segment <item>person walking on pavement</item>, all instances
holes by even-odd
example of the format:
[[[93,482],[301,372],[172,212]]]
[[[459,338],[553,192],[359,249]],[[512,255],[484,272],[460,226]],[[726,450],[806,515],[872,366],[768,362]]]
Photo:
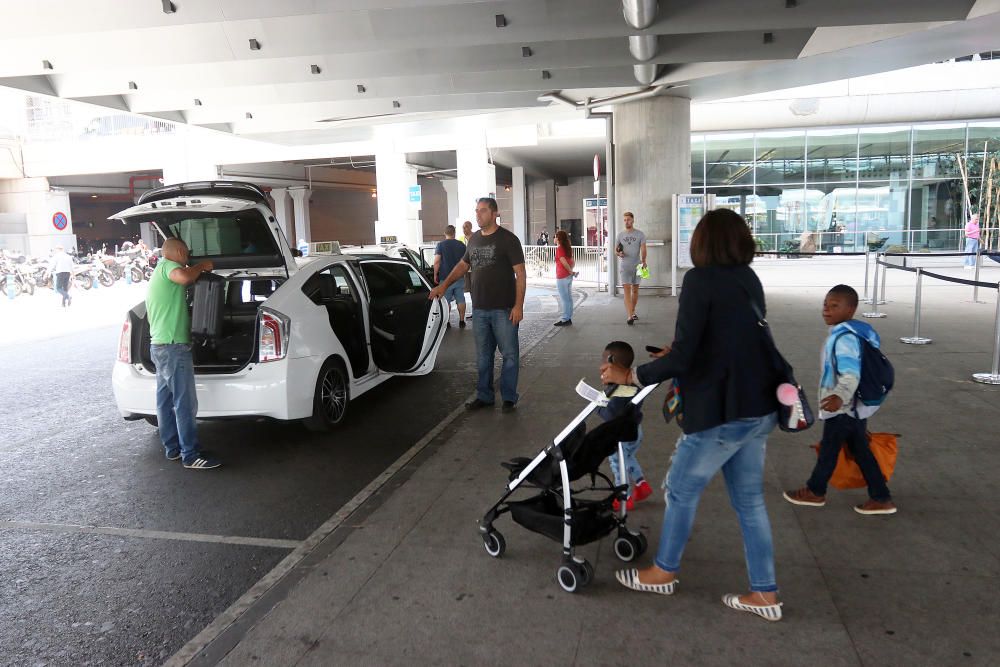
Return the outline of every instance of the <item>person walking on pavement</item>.
[[[568,234],[563,230],[557,230],[555,236],[557,245],[555,258],[556,264],[556,279],[559,297],[562,309],[561,319],[553,325],[559,327],[572,325],[573,302],[572,289],[572,283],[575,276],[574,268],[575,264]]]
[[[964,259],[964,265],[966,269],[974,269],[976,264],[976,254],[979,248],[980,234],[979,218],[978,214],[973,214],[966,225],[964,230],[965,242],[965,252],[972,254],[967,254]]]
[[[473,235],[473,226],[471,221],[467,220],[462,223],[463,235],[460,240],[467,246]],[[473,277],[471,269],[466,274],[464,278],[464,291],[470,293],[470,301],[471,297]],[[471,313],[467,314],[467,319],[472,319]],[[447,273],[444,275],[447,277]]]
[[[162,248],[163,258],[158,262],[151,278],[146,299],[146,307],[151,339],[150,351],[156,371],[156,397],[159,434],[168,460],[181,459],[185,469],[208,469],[220,467],[220,462],[201,453],[195,421],[198,407],[191,347],[191,318],[186,297],[186,288],[196,282],[201,274],[214,269],[211,260],[188,267],[189,249],[181,239],[172,238],[165,241]]]
[[[634,217],[632,212],[625,212],[623,216],[625,230],[619,233],[616,242],[616,254],[619,259],[619,280],[623,287],[625,304],[627,315],[626,323],[631,326],[638,317],[635,312],[638,296],[639,278],[637,274],[638,266],[647,267],[646,259],[647,253],[646,237],[644,233],[634,227]]]
[[[476,398],[466,403],[466,409],[473,410],[493,406],[495,402],[494,373],[495,352],[498,348],[502,357],[500,384],[502,412],[508,413],[514,410],[518,400],[519,344],[518,334],[519,324],[523,318],[523,307],[526,290],[526,277],[523,248],[517,236],[498,225],[498,205],[494,198],[485,197],[478,200],[476,214],[480,230],[469,238],[465,255],[445,279],[430,292],[429,299],[441,298],[450,286],[467,274],[470,269],[475,272],[476,279],[472,288],[473,322],[477,352],[477,368],[478,374]]]
[[[435,248],[434,261],[434,284],[439,284],[441,276],[448,276],[465,254],[467,246],[462,242],[455,239],[456,230],[453,225],[447,225],[445,229],[446,239],[438,243]],[[463,329],[466,327],[465,317],[466,303],[464,295],[464,286],[465,282],[464,277],[455,281],[443,295],[449,303],[455,302],[457,306],[459,327]],[[449,320],[448,327],[452,326]]]
[[[61,306],[66,307],[71,305],[72,299],[68,292],[74,264],[72,258],[67,254],[62,246],[56,246],[49,263],[50,271],[54,277],[55,291],[62,296]]]

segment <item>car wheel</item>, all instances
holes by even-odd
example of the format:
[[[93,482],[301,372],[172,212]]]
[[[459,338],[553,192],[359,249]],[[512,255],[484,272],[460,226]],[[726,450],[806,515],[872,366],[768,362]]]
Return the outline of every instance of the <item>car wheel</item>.
[[[329,431],[343,421],[346,415],[349,402],[349,384],[346,372],[340,362],[336,360],[329,360],[323,366],[318,376],[315,390],[312,416],[306,419],[304,423],[309,430],[319,432]]]
[[[155,415],[144,415],[144,420],[150,425],[158,428],[158,417]]]

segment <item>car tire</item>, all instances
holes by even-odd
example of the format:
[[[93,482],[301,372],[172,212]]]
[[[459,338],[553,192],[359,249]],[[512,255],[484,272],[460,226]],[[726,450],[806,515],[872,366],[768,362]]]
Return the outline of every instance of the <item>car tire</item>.
[[[307,429],[314,432],[328,432],[344,421],[347,412],[350,399],[349,392],[349,380],[343,364],[339,359],[330,359],[323,366],[318,374],[314,396],[312,416],[302,421]]]
[[[155,415],[144,415],[143,418],[148,424],[154,427],[158,428],[158,417]]]

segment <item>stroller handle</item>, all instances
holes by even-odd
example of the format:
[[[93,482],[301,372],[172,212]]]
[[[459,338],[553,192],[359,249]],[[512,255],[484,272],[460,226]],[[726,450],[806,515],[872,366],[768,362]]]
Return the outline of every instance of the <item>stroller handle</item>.
[[[553,440],[553,445],[558,446],[592,413],[598,408],[606,404],[606,398],[618,385],[611,385],[603,392],[588,386],[584,380],[580,380],[576,389],[577,393],[589,400],[588,404]],[[659,386],[659,382],[642,387],[630,402],[636,405],[640,403]]]

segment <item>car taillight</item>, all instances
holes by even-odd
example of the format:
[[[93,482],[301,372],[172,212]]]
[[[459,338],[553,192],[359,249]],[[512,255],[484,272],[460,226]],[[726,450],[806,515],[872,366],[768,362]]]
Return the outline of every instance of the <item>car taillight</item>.
[[[121,331],[118,349],[118,361],[125,363],[131,363],[131,325],[129,317],[127,316]]]
[[[286,357],[288,347],[289,319],[276,312],[266,310],[262,308],[260,312],[259,341],[258,340],[259,358],[260,363],[280,360]]]

